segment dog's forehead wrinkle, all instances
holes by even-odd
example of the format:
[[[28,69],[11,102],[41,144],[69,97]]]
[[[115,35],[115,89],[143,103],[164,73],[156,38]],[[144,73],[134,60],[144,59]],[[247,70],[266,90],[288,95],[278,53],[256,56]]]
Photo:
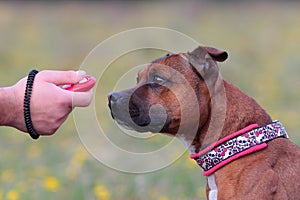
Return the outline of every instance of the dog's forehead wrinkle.
[[[149,65],[139,71],[138,74],[138,78],[139,82],[145,82],[148,80],[146,80],[148,76],[147,75],[149,74],[149,70],[150,66]]]
[[[174,70],[171,70],[171,68],[167,66],[163,65],[153,65],[149,71],[149,75],[155,75],[153,74],[160,75],[161,75],[167,78],[173,74],[174,72]]]

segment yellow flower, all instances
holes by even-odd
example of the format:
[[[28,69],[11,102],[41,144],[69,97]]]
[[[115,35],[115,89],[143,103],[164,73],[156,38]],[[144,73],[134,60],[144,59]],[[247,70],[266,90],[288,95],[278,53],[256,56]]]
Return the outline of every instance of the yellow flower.
[[[102,185],[96,185],[94,188],[94,193],[98,200],[109,200],[110,198],[110,194],[106,187]]]
[[[162,196],[158,199],[161,200],[169,200],[168,197],[164,196]]]
[[[7,194],[6,196],[7,200],[18,200],[19,198],[19,193],[15,190],[10,190]]]
[[[48,178],[47,176],[44,180],[44,188],[50,191],[54,191],[53,192],[57,190],[58,189],[60,185],[58,179],[56,177],[50,176]]]

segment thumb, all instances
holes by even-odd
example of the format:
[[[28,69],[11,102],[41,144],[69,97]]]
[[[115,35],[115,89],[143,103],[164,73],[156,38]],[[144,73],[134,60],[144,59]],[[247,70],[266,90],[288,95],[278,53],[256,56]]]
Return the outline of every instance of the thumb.
[[[81,70],[77,71],[71,71],[73,70],[68,71],[64,71],[48,70],[44,70],[37,74],[38,78],[43,79],[43,80],[56,85],[70,84],[74,84],[78,82],[82,79],[83,79],[86,74],[86,72]]]
[[[86,92],[73,92],[72,95],[72,107],[84,107],[88,106],[91,102],[93,97],[93,92],[94,91],[90,90]]]

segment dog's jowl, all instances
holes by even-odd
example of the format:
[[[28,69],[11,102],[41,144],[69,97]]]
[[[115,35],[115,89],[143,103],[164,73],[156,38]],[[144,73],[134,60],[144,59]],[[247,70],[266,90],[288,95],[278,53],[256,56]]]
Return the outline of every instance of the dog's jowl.
[[[209,47],[200,46],[191,52],[186,53],[170,54],[155,60],[138,73],[137,83],[136,87],[122,91],[110,93],[107,98],[113,119],[122,126],[141,132],[148,132],[168,134],[182,140],[190,151],[191,155],[203,170],[203,175],[208,176],[207,193],[207,199],[223,199],[227,200],[238,199],[289,199],[293,200],[300,199],[300,149],[290,141],[283,125],[278,121],[273,121],[264,109],[253,99],[242,92],[238,88],[224,80],[220,75],[217,63],[225,61],[228,56],[226,52]]]

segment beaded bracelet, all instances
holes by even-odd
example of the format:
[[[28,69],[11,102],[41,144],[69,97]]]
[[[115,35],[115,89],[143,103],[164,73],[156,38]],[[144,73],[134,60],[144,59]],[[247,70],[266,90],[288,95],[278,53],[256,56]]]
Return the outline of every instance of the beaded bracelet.
[[[25,92],[24,101],[24,115],[26,127],[29,134],[33,139],[37,139],[39,138],[39,134],[37,133],[33,127],[33,126],[30,113],[30,101],[33,85],[34,80],[35,76],[38,72],[38,71],[34,69],[35,70],[31,70],[28,76],[27,81]]]

